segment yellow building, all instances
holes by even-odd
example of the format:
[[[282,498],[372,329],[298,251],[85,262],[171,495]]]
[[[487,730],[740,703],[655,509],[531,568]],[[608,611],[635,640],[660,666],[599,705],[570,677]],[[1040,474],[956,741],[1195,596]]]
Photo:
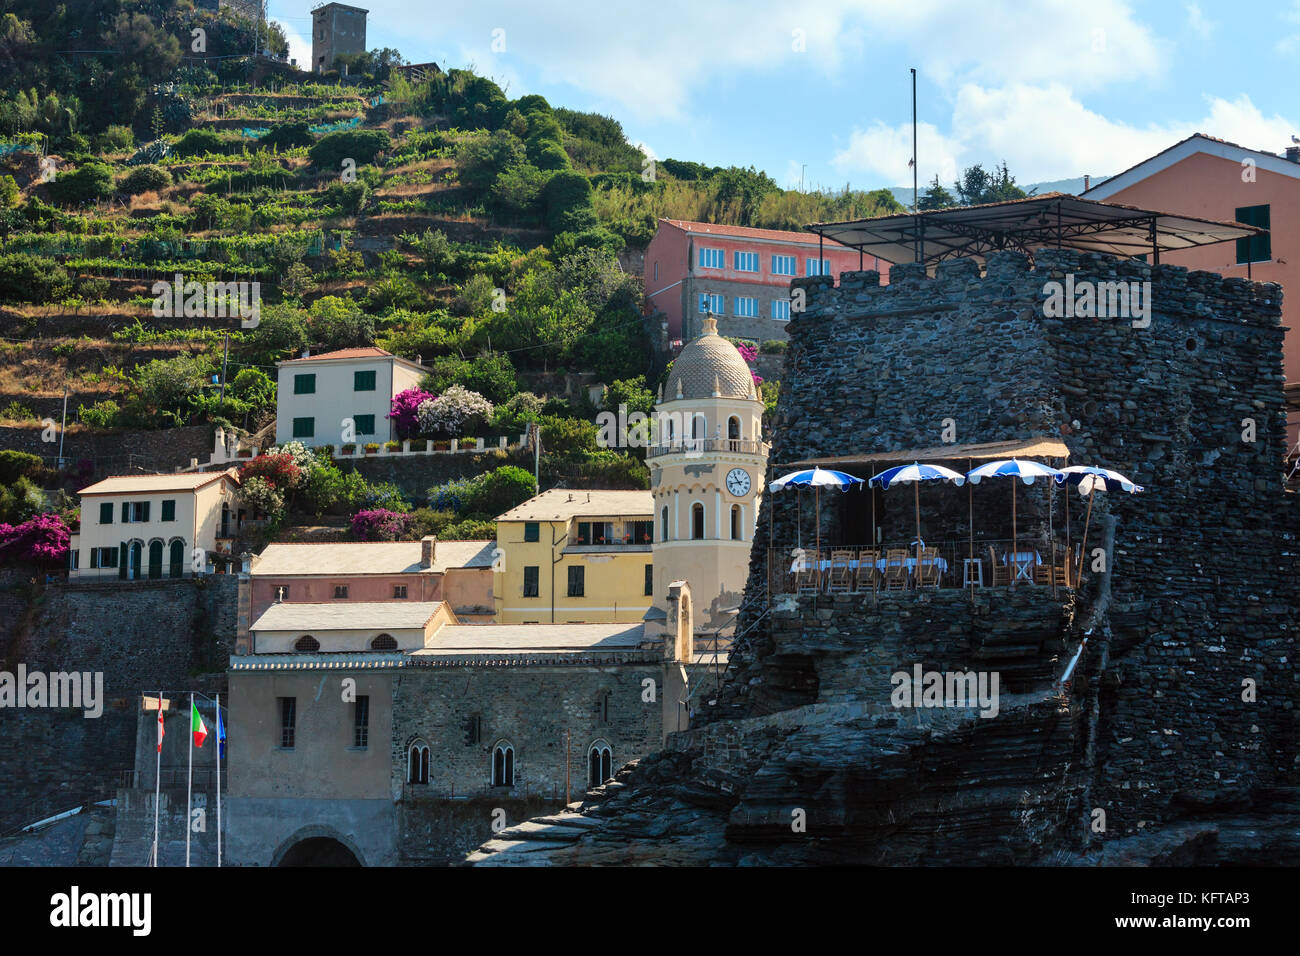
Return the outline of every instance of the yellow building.
[[[541,494],[497,517],[497,542],[500,552],[493,570],[496,623],[639,623],[653,601],[653,501],[651,491],[553,489]]]

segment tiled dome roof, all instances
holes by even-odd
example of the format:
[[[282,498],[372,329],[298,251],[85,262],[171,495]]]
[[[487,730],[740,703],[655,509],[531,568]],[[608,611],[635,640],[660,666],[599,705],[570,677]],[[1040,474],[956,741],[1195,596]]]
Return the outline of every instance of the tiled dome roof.
[[[674,362],[664,389],[663,400],[713,398],[758,399],[750,369],[734,345],[718,334],[716,320],[708,316],[704,321],[702,334],[686,344]]]

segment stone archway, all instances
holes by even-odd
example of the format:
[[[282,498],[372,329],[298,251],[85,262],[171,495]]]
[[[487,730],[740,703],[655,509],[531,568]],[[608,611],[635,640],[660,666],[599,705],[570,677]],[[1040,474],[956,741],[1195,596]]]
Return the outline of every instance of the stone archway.
[[[329,826],[313,825],[301,829],[278,846],[272,857],[271,865],[277,867],[364,867],[364,857],[354,842]]]

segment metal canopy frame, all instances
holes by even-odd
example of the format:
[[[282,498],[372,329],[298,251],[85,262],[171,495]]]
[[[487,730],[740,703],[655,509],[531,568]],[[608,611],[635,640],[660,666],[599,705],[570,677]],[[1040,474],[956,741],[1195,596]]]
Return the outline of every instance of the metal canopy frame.
[[[1032,258],[1034,248],[1066,248],[1129,257],[1150,254],[1153,264],[1159,264],[1160,253],[1251,237],[1268,231],[1245,224],[1204,219],[1081,198],[1063,193],[1052,194],[977,206],[957,207],[851,221],[809,224],[806,228],[821,237],[895,263],[920,262],[930,267],[948,258],[971,257],[983,263],[988,253],[1000,250],[1016,250]]]

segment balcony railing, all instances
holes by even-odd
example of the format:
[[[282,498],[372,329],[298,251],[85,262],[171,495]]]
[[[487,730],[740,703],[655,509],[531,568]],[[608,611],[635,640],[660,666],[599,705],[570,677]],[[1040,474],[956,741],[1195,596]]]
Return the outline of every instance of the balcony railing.
[[[1064,540],[1042,544],[1040,540],[1021,537],[1014,543],[1010,540],[977,539],[973,555],[969,541],[952,540],[922,548],[919,562],[916,542],[826,546],[821,549],[794,547],[768,549],[769,589],[772,594],[876,593],[944,588],[1034,587],[1073,588],[1078,577],[1079,541],[1071,542],[1069,559]]]
[[[685,438],[650,444],[647,448],[647,459],[670,454],[700,454],[716,451],[759,455],[766,454],[768,446],[765,442],[741,439],[703,438]]]

